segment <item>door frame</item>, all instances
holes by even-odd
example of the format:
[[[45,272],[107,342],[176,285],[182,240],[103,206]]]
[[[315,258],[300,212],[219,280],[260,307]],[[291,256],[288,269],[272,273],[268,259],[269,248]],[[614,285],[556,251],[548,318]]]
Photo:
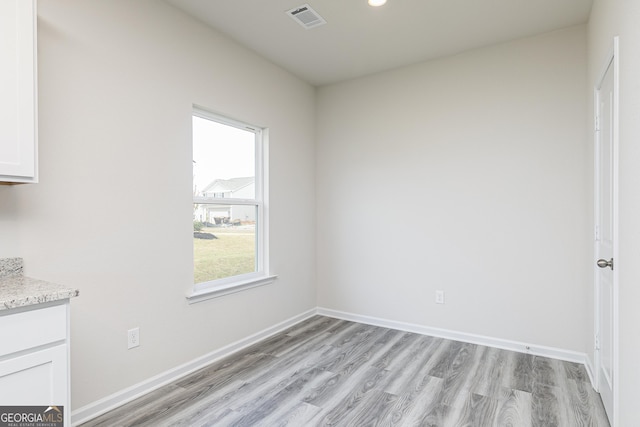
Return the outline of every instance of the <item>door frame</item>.
[[[618,219],[619,213],[619,181],[618,177],[619,157],[619,36],[613,38],[613,45],[605,60],[605,64],[594,85],[594,122],[599,115],[599,91],[609,66],[613,67],[613,116],[611,125],[613,134],[612,147],[612,207],[613,257],[614,261],[613,278],[613,299],[612,303],[613,325],[612,337],[613,347],[612,363],[613,377],[612,402],[613,404],[612,427],[616,426],[619,412],[619,369],[619,272],[620,268]],[[597,267],[595,262],[598,257],[598,231],[596,227],[599,223],[599,199],[598,188],[600,169],[599,143],[596,123],[594,123],[594,221],[595,229],[593,266],[594,288],[594,349],[595,377],[597,390],[600,391],[601,383],[601,362],[599,345],[600,327],[600,288],[598,278],[599,267]]]

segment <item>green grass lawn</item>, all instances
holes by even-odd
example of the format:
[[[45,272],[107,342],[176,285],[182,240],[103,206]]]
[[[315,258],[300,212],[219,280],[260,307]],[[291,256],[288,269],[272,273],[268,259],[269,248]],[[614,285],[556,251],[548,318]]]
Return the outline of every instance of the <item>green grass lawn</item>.
[[[209,240],[194,238],[194,283],[200,283],[236,275],[248,273],[255,271],[255,237],[254,230],[239,230],[215,228],[206,228],[201,231],[216,235],[218,239]]]

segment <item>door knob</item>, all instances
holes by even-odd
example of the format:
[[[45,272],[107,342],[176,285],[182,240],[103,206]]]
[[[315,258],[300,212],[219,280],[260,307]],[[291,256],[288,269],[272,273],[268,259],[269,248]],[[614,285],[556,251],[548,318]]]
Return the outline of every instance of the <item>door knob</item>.
[[[611,268],[612,271],[613,269],[613,259],[608,260],[608,261],[604,259],[600,259],[598,260],[597,261],[597,266],[601,268],[605,268],[607,267]]]

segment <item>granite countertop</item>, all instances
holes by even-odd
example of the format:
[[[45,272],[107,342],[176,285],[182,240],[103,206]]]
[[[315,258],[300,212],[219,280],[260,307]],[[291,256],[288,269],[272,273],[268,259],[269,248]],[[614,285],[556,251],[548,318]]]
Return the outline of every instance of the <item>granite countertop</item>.
[[[4,258],[0,260],[0,310],[5,310],[71,298],[79,295],[79,290],[41,280],[33,279],[23,275],[23,262],[21,258]]]

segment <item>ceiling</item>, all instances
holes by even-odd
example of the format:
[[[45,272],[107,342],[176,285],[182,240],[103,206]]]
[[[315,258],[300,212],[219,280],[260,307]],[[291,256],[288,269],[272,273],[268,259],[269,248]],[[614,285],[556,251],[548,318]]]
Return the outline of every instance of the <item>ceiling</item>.
[[[388,0],[386,5],[376,8],[367,5],[367,0],[165,0],[310,83],[318,86],[337,82],[457,53],[471,49],[546,32],[587,22],[593,0]],[[306,3],[326,20],[327,24],[306,30],[284,12]]]

